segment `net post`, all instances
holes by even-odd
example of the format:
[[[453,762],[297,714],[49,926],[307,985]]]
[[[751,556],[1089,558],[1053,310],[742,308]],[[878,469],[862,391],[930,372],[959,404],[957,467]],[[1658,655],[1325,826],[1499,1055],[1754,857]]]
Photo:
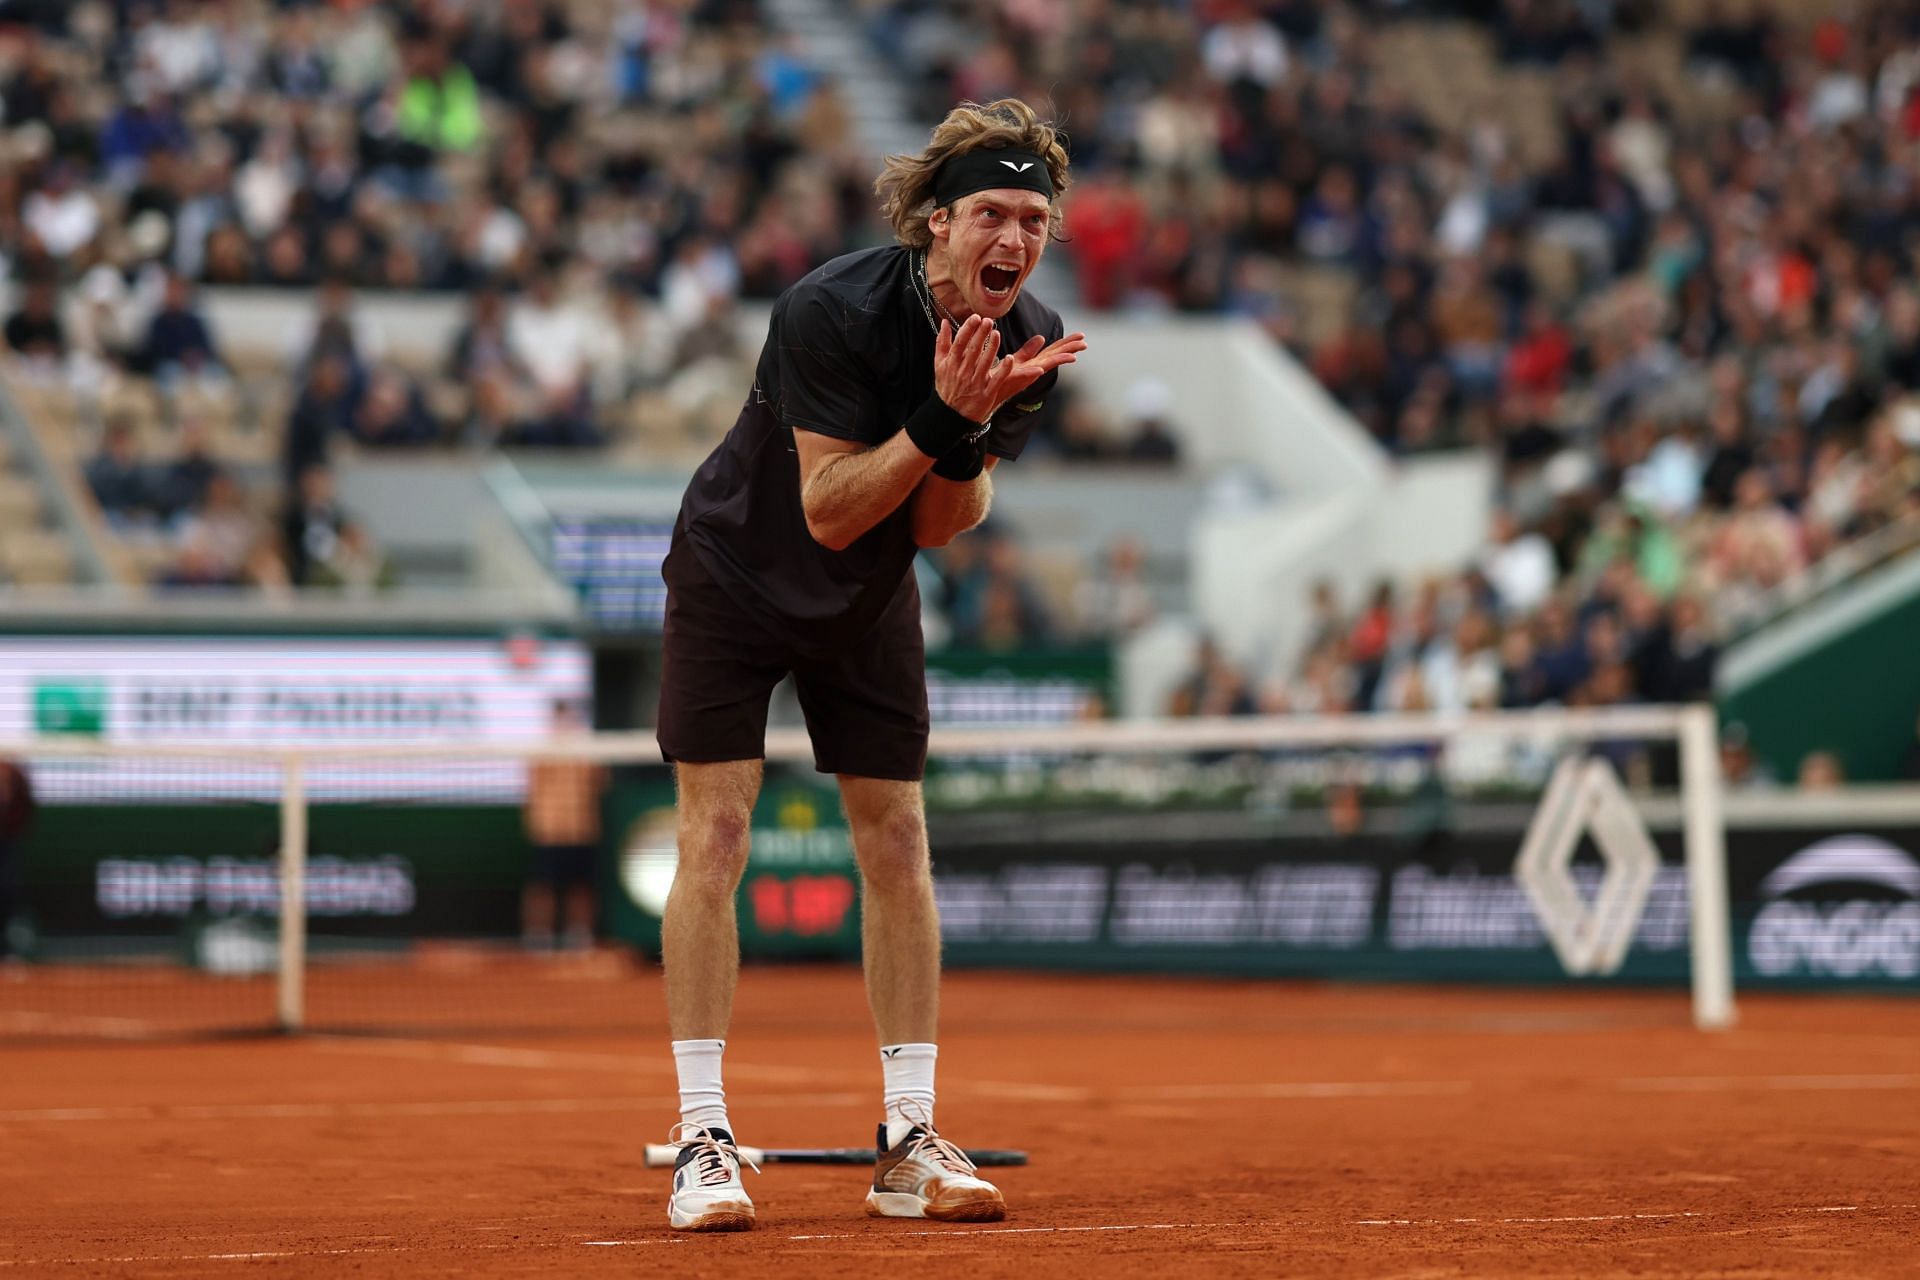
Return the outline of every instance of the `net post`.
[[[306,921],[304,877],[307,863],[308,821],[303,760],[297,753],[284,757],[280,807],[279,877],[280,881],[279,948],[277,983],[277,1017],[281,1031],[297,1032],[304,1026]]]
[[[1730,907],[1727,874],[1716,712],[1709,703],[1682,708],[1679,729],[1684,836],[1690,909],[1691,973],[1695,1025],[1702,1029],[1725,1029],[1735,1024]]]

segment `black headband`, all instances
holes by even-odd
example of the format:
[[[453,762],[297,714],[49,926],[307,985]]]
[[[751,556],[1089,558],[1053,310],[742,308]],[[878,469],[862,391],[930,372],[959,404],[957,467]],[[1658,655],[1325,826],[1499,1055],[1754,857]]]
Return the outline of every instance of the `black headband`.
[[[962,197],[988,189],[1007,188],[1031,190],[1046,196],[1050,202],[1055,195],[1050,171],[1042,157],[1029,152],[1007,149],[978,149],[950,157],[943,164],[934,178],[933,197],[936,205],[945,206]]]

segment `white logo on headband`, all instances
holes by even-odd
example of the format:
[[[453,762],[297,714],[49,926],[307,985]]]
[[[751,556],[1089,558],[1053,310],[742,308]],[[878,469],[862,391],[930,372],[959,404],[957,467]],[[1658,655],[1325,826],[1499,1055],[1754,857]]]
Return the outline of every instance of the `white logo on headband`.
[[[998,162],[1016,172],[1022,172],[1031,167],[1034,162],[1031,161],[1018,163],[1006,160],[1002,160]]]

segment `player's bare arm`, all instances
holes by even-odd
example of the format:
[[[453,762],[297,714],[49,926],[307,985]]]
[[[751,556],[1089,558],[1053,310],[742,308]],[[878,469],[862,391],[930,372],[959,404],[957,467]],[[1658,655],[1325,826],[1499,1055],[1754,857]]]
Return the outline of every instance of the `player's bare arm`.
[[[939,402],[881,445],[871,448],[806,430],[795,430],[795,446],[799,455],[803,505],[810,534],[828,549],[842,550],[912,497],[915,541],[922,546],[940,546],[984,519],[992,490],[985,472],[984,427],[1001,406],[1059,366],[1071,363],[1086,346],[1083,334],[1074,333],[1049,344],[1037,335],[1011,356],[999,357],[999,332],[984,316],[973,315],[955,329],[943,320],[935,351],[935,394]],[[971,476],[941,474],[943,460],[971,450],[979,470]]]
[[[967,481],[947,477],[936,467],[922,480],[912,496],[913,534],[920,547],[944,546],[956,536],[981,524],[991,508],[992,487],[989,474],[1000,458],[986,452],[980,474]],[[1087,347],[1083,334],[1074,333],[1049,344],[1037,334],[1016,352],[999,360],[995,365],[996,397],[992,414],[1052,370],[1075,361],[1076,355]],[[945,349],[946,328],[943,324],[940,352]],[[997,331],[990,340],[997,346]]]

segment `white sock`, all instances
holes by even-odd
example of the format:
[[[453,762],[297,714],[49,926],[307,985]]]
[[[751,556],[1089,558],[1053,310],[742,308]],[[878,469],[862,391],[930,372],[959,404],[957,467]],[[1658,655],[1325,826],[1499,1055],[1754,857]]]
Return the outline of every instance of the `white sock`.
[[[726,1109],[721,1067],[725,1042],[722,1038],[672,1041],[672,1047],[678,1076],[681,1118],[683,1122],[705,1128],[721,1128],[733,1133]]]
[[[907,1043],[881,1047],[888,1147],[896,1146],[917,1123],[931,1128],[935,1097],[935,1070],[938,1045],[931,1043]]]

